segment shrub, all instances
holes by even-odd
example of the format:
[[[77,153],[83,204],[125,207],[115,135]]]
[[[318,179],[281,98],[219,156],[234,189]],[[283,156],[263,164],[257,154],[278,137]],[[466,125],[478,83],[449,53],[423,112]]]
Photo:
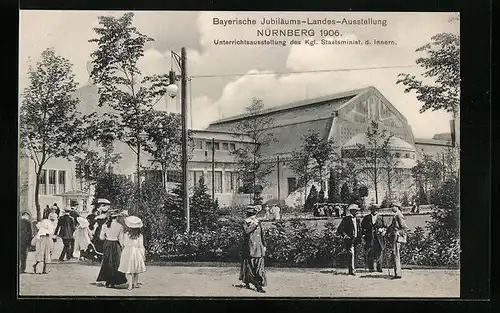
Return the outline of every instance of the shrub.
[[[319,196],[316,187],[313,185],[310,190],[309,194],[306,199],[304,209],[305,212],[310,212],[313,210],[314,206],[314,204],[318,203]]]

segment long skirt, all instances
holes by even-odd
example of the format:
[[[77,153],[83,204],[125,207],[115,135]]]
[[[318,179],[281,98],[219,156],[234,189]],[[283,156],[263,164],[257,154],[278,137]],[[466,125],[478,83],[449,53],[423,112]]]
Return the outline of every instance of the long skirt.
[[[243,281],[245,284],[250,283],[257,287],[262,286],[267,286],[267,280],[265,271],[264,266],[264,257],[251,257],[249,258],[244,258],[241,265],[240,274],[239,280]]]
[[[101,268],[98,276],[96,282],[105,282],[109,285],[118,285],[126,283],[127,281],[125,274],[118,271],[118,268],[120,263],[121,251],[121,247],[118,241],[111,241],[105,240],[103,246],[103,255]]]

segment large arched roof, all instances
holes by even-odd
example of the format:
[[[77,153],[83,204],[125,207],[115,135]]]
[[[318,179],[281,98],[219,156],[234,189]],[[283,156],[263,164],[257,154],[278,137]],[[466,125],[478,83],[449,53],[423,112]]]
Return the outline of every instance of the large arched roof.
[[[392,136],[390,140],[390,145],[391,149],[396,150],[400,150],[407,151],[416,152],[415,148],[410,144],[402,139],[398,137]],[[361,133],[354,136],[350,139],[343,145],[343,149],[350,149],[357,148],[359,144],[360,145],[366,145],[368,141],[365,133]]]

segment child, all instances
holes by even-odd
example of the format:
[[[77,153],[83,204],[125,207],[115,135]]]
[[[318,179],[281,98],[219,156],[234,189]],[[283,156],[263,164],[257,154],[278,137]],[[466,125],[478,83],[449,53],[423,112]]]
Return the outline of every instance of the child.
[[[80,251],[80,260],[84,260],[85,251],[91,243],[91,239],[93,234],[89,228],[89,221],[86,219],[81,217],[77,217],[78,226],[74,232],[73,236],[74,240],[74,251]]]
[[[123,248],[120,260],[120,264],[118,270],[119,271],[126,274],[128,279],[128,290],[139,287],[139,281],[138,283],[139,274],[146,271],[145,262],[145,250],[143,242],[143,237],[141,233],[141,229],[143,226],[142,220],[135,216],[129,216],[125,218],[125,223],[126,227],[120,239]]]
[[[37,223],[38,232],[36,236],[32,240],[31,245],[35,246],[35,255],[36,261],[33,267],[33,271],[36,275],[37,271],[37,265],[42,262],[43,266],[42,274],[47,274],[46,264],[50,262],[51,258],[51,254],[53,249],[53,240],[52,242],[53,232],[51,220],[45,219]]]

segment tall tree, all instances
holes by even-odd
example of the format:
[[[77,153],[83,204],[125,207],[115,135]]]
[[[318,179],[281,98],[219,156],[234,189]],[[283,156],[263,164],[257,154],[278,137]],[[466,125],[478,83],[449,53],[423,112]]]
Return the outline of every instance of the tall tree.
[[[381,153],[381,166],[384,170],[384,174],[385,182],[387,189],[386,188],[387,195],[390,199],[394,199],[394,194],[393,187],[398,185],[402,183],[402,171],[399,167],[400,163],[401,163],[399,157],[395,156],[395,152],[385,151],[388,153]]]
[[[330,168],[330,170],[328,182],[328,201],[333,203],[337,203],[340,201],[339,184],[339,180],[337,172],[334,168]]]
[[[300,149],[296,151],[292,151],[291,161],[289,162],[289,166],[292,170],[297,178],[296,187],[299,188],[303,188],[304,202],[307,196],[306,191],[308,186],[312,180],[314,180],[315,176],[313,171],[311,171],[311,158],[309,154]]]
[[[334,144],[333,140],[323,137],[316,131],[311,131],[307,134],[303,135],[301,148],[305,154],[309,155],[312,160],[314,160],[315,166],[314,164],[313,170],[316,171],[320,186],[320,190],[324,190],[324,178],[327,174],[325,172],[329,164],[335,156],[334,149]]]
[[[37,220],[41,220],[41,212],[39,199],[40,180],[44,165],[52,158],[64,158],[69,159],[81,149],[81,141],[84,135],[83,128],[85,126],[77,110],[78,99],[73,97],[76,87],[71,63],[66,59],[56,54],[55,49],[45,49],[41,55],[41,59],[34,68],[31,64],[28,70],[30,84],[23,91],[20,109],[20,148],[26,150],[35,166],[35,203],[37,214]]]
[[[426,54],[426,56],[417,58],[416,63],[424,69],[423,78],[418,78],[414,75],[404,73],[398,74],[397,84],[402,84],[406,87],[404,92],[416,91],[417,99],[423,103],[420,112],[422,113],[428,110],[445,110],[453,115],[454,122],[454,126],[457,130],[459,117],[460,101],[460,35],[455,33],[439,33],[431,37],[431,42],[416,49],[416,52],[421,52]],[[459,22],[459,18],[455,15],[450,18],[450,23],[454,23]],[[458,145],[459,136],[456,139]],[[429,83],[424,83],[425,79]]]
[[[126,13],[122,17],[104,16],[99,16],[99,26],[94,28],[97,38],[90,39],[89,42],[97,44],[97,49],[91,54],[92,60],[92,70],[90,76],[93,81],[98,87],[99,96],[98,101],[99,106],[107,105],[111,109],[95,122],[99,137],[111,140],[118,140],[126,143],[137,156],[137,181],[140,182],[140,166],[141,145],[146,142],[145,123],[153,107],[162,97],[165,93],[168,82],[164,79],[168,74],[143,77],[138,65],[140,60],[144,55],[144,45],[153,39],[141,33],[132,25],[134,13]],[[140,193],[140,183],[136,186]]]
[[[102,153],[99,153],[98,149],[85,148],[80,155],[75,156],[76,170],[76,178],[80,179],[81,184],[80,188],[85,191],[89,190],[90,186],[95,185],[101,180],[101,176],[108,172],[108,168],[119,161],[121,158],[120,154],[114,152],[114,148],[112,143],[107,143],[102,145]]]
[[[181,118],[179,114],[175,113],[170,113],[163,111],[151,111],[148,117],[148,121],[146,122],[145,131],[148,140],[144,142],[144,150],[148,152],[152,157],[151,162],[153,166],[159,166],[162,172],[162,183],[165,188],[166,186],[166,178],[167,170],[180,168],[180,160],[182,140],[181,139]]]
[[[251,191],[253,195],[253,202],[257,204],[260,200],[260,195],[262,188],[268,183],[266,177],[274,170],[274,163],[270,161],[262,152],[262,148],[266,147],[275,141],[274,134],[268,130],[274,125],[274,118],[270,116],[261,114],[265,104],[262,100],[254,98],[251,104],[245,108],[248,117],[242,120],[236,124],[233,130],[235,134],[234,137],[239,138],[243,135],[250,137],[252,141],[252,144],[240,146],[231,153],[236,157],[239,166],[238,171],[243,184],[252,186]]]
[[[360,174],[360,178],[373,186],[375,193],[375,200],[378,204],[378,187],[384,175],[385,164],[390,156],[390,140],[392,135],[382,128],[379,127],[379,123],[373,120],[366,131],[366,144],[357,144],[356,149],[349,151],[355,155],[349,156],[352,160],[358,166],[358,170]]]
[[[440,162],[440,160],[436,160],[431,156],[427,154],[424,154],[421,160],[417,161],[415,166],[412,169],[412,175],[415,182],[419,190],[420,195],[419,196],[421,199],[422,195],[425,195],[426,203],[429,203],[429,199],[431,191],[438,188],[442,182],[442,176],[444,167]],[[420,191],[421,187],[422,191]]]

